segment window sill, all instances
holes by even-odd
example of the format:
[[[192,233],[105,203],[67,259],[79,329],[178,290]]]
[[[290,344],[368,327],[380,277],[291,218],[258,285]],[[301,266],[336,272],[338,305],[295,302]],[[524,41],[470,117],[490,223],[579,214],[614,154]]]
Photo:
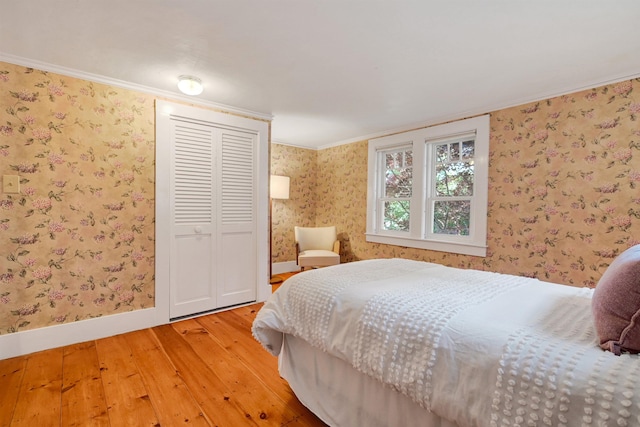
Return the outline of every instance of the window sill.
[[[388,236],[370,233],[366,233],[366,242],[385,244],[408,247],[467,255],[482,257],[486,257],[487,246],[463,243],[459,243],[433,240],[428,240],[405,237]]]

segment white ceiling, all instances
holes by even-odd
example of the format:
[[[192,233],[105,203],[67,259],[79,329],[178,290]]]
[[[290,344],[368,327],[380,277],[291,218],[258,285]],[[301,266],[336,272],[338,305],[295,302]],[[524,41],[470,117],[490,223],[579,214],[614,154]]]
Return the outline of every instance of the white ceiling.
[[[624,79],[640,76],[640,0],[461,0],[455,1],[409,0],[3,0],[0,9],[0,60],[102,79],[147,88],[158,93],[179,95],[176,85],[179,74],[191,74],[202,78],[206,91],[196,99],[205,104],[224,105],[273,116],[272,140],[302,147],[325,147],[382,133],[474,115]]]

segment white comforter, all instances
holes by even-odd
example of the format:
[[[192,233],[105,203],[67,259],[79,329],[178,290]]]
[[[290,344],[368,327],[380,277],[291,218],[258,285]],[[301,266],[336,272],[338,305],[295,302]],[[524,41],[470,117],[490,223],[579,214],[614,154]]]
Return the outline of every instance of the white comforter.
[[[597,347],[591,316],[591,290],[547,283],[533,279],[480,271],[456,269],[429,263],[399,259],[382,259],[355,262],[301,273],[288,280],[268,300],[258,314],[253,325],[253,335],[273,355],[279,355],[283,334],[292,334],[327,352],[352,364],[356,369],[381,381],[409,397],[421,406],[463,426],[640,426],[640,358],[628,355],[616,356]]]

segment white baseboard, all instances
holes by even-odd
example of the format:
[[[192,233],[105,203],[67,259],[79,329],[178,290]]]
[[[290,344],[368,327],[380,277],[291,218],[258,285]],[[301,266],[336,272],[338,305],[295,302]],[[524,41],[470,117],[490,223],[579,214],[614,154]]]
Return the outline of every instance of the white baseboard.
[[[125,313],[111,315],[69,323],[13,333],[0,336],[0,359],[4,359],[62,346],[98,339],[123,333],[155,326],[166,322],[161,321],[157,308],[148,308]]]
[[[296,261],[286,261],[288,262],[284,262],[274,263],[272,265],[272,274],[278,274],[297,271],[300,271],[300,267],[297,265]]]
[[[94,340],[133,331],[170,323],[169,317],[168,304],[157,294],[156,304],[160,307],[168,307],[163,310],[157,307],[137,310],[129,312],[104,316],[85,320],[0,335],[0,360],[58,347]],[[295,261],[274,264],[273,275],[292,271],[299,271]],[[266,297],[258,294],[258,301],[264,301]],[[269,285],[267,296],[272,292]]]

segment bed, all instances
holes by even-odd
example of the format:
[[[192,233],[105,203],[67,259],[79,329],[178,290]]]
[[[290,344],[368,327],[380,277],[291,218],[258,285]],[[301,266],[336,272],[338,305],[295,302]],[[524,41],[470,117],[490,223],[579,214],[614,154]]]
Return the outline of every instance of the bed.
[[[640,426],[640,360],[637,355],[624,352],[617,356],[600,348],[592,316],[593,290],[543,282],[535,279],[481,271],[458,269],[431,263],[401,259],[377,259],[349,263],[300,273],[287,280],[267,301],[256,316],[252,330],[254,336],[270,354],[279,357],[280,372],[302,403],[330,426],[428,426],[433,427],[474,426]]]

